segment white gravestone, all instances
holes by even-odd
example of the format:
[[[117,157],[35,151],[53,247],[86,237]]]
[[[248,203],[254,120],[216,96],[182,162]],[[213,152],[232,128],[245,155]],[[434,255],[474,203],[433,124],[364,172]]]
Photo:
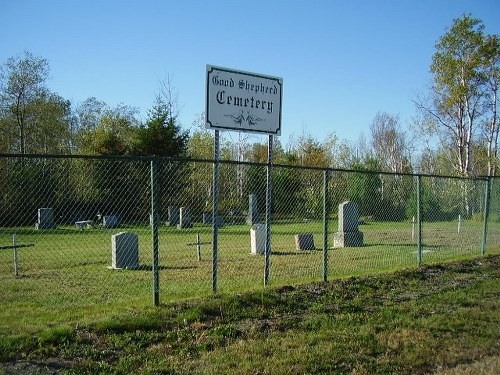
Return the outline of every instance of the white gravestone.
[[[251,254],[264,254],[266,245],[266,226],[263,224],[253,224],[250,230],[251,244]]]
[[[191,217],[191,215],[188,207],[181,207],[180,209],[179,220],[179,224],[177,224],[177,228],[179,229],[186,228],[192,228]]]
[[[121,232],[111,236],[112,252],[112,264],[111,268],[115,269],[130,268],[138,268],[139,264],[138,253],[138,237],[136,234],[128,232]]]
[[[338,221],[338,232],[334,233],[334,247],[359,247],[363,246],[363,233],[358,230],[359,218],[358,207],[356,203],[349,201],[339,204]]]

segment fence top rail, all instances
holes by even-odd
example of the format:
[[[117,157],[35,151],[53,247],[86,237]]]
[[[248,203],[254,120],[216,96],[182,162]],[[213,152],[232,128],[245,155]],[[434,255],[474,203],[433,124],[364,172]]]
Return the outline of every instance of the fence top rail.
[[[0,153],[0,159],[4,158],[29,159],[76,159],[99,160],[119,160],[142,161],[165,161],[193,163],[213,163],[216,161],[209,159],[202,159],[182,157],[173,157],[149,155],[150,156],[114,155],[92,155],[70,154],[10,154]],[[320,171],[330,173],[342,172],[355,173],[384,175],[397,176],[420,177],[442,178],[462,180],[481,180],[486,181],[490,179],[500,178],[497,176],[487,176],[483,175],[475,176],[463,176],[441,175],[418,173],[391,172],[383,171],[361,170],[342,168],[335,168],[278,164],[272,163],[273,167],[316,171]],[[270,165],[266,163],[244,161],[224,160],[218,160],[220,164],[246,165],[251,166],[266,167]]]

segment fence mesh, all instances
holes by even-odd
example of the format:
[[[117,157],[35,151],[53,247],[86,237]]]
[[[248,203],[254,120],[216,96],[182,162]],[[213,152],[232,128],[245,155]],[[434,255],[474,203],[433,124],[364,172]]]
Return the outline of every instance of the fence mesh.
[[[83,306],[116,306],[151,305],[153,291],[153,211],[158,215],[159,292],[162,301],[205,295],[213,292],[215,266],[217,292],[235,292],[264,287],[265,256],[251,253],[251,231],[258,237],[262,235],[266,217],[266,165],[228,162],[220,162],[217,254],[213,253],[213,162],[153,158],[34,157],[0,156],[0,302],[11,307],[3,312],[3,324],[8,324],[8,314],[27,314],[37,308],[53,309],[59,312],[54,318],[78,313]],[[272,173],[270,285],[286,284],[414,266],[421,260],[426,263],[479,255],[484,247],[485,253],[500,252],[500,181],[491,179],[490,196],[487,202],[488,179],[467,179],[274,166]],[[345,238],[360,242],[353,246],[339,247],[339,223],[346,227],[352,213],[339,216],[339,205],[347,201],[355,202],[356,210],[354,227]],[[125,259],[120,259],[118,238],[123,231],[137,235],[137,247],[127,242]],[[156,199],[152,200],[152,180],[156,183]],[[490,215],[486,228],[484,220],[486,211]]]

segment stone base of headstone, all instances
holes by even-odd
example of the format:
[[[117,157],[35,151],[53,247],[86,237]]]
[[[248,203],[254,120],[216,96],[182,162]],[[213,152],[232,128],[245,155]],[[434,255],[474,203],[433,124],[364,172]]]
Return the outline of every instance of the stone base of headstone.
[[[334,233],[334,248],[347,247],[363,247],[363,238],[364,240],[363,232],[358,231],[356,232],[338,232]]]
[[[304,234],[299,234],[295,235],[295,240],[296,250],[315,250],[315,247],[312,233],[302,233]]]
[[[37,223],[39,222],[35,223],[35,228],[39,230],[46,229],[56,229],[57,227],[58,226],[54,223]]]
[[[111,236],[112,252],[112,262],[111,269],[121,269],[125,268],[130,269],[137,269],[139,266],[138,237],[136,234],[128,232],[121,232]]]

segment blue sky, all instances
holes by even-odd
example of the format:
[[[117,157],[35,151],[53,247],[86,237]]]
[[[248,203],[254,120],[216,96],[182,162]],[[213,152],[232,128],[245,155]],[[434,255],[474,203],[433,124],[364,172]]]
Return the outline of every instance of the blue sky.
[[[408,123],[416,113],[412,99],[429,91],[431,77],[429,70],[435,43],[454,19],[467,12],[484,21],[487,33],[500,34],[500,0],[344,0],[288,0],[221,1],[97,0],[74,1],[70,0],[1,0],[0,5],[0,63],[27,50],[49,60],[51,71],[48,86],[53,91],[76,104],[92,96],[113,106],[122,103],[140,108],[142,119],[153,104],[161,80],[169,76],[178,95],[181,126],[189,130],[196,114],[205,110],[205,66],[210,64],[279,77],[284,79],[281,141],[284,145],[290,137],[306,133],[321,141],[330,133],[335,133],[341,138],[354,141],[362,134],[369,137],[369,125],[378,110],[400,116],[402,124]]]

